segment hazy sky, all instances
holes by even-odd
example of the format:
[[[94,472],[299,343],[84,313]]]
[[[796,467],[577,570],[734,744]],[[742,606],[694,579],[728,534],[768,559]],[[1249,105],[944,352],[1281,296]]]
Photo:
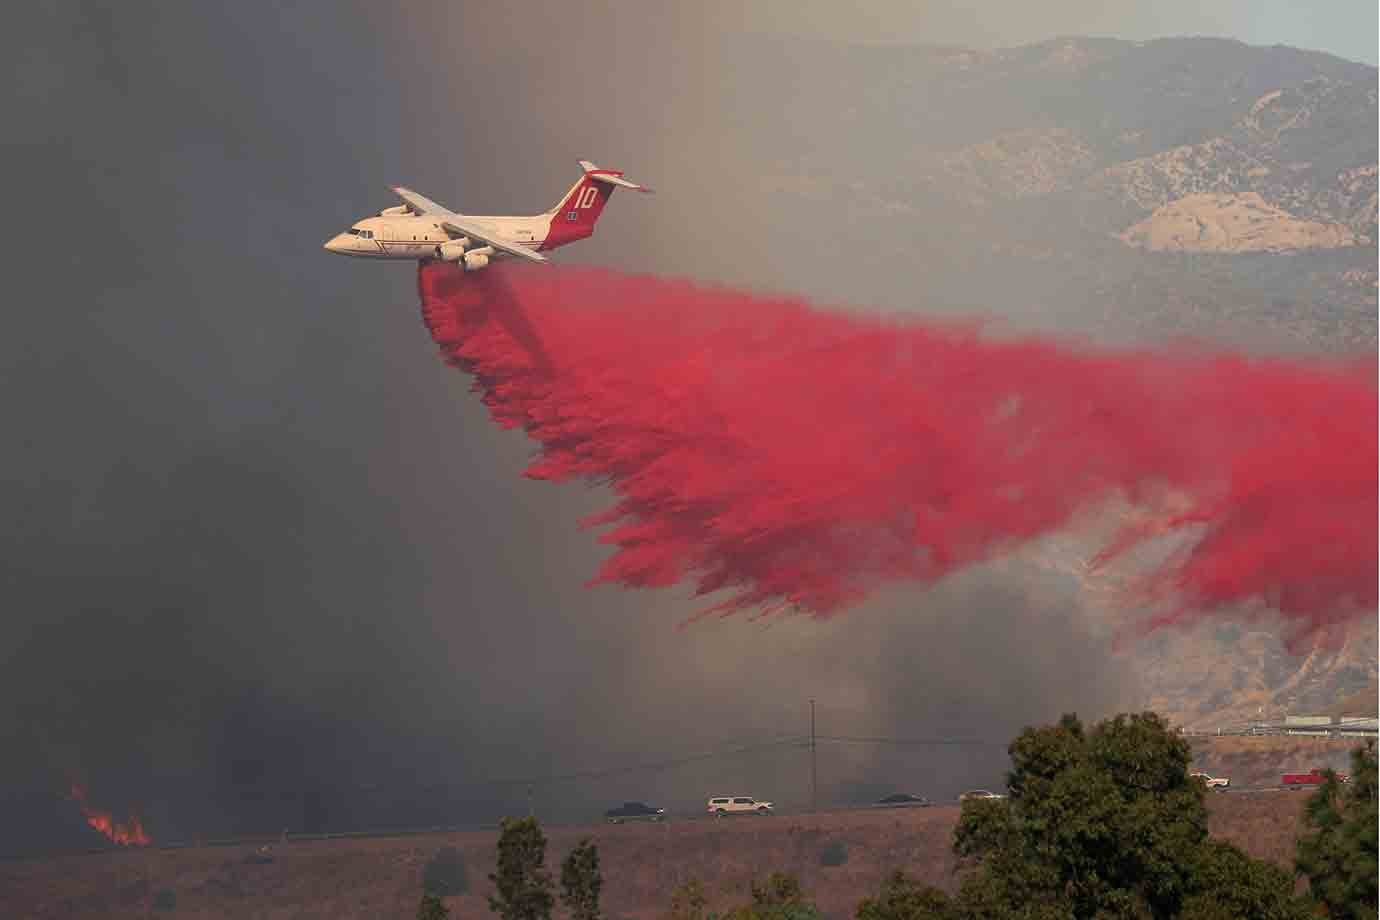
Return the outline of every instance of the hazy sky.
[[[1065,35],[1103,36],[1139,40],[1170,36],[1199,35],[1235,38],[1254,45],[1285,44],[1305,49],[1325,51],[1354,61],[1377,63],[1378,4],[1370,0],[1315,0],[1311,3],[1282,0],[1160,0],[1060,0],[1026,3],[965,2],[961,0],[892,1],[844,4],[822,0],[756,0],[750,3],[724,2],[718,12],[722,22],[750,30],[774,31],[866,41],[925,42],[983,47],[1013,46]]]

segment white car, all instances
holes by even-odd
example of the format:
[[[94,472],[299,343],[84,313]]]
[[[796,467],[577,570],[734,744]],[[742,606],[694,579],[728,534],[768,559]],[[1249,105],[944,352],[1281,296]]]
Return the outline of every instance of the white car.
[[[959,797],[960,802],[979,799],[1004,799],[1008,796],[1004,794],[1000,794],[984,789],[972,790],[962,793]]]
[[[759,801],[752,797],[746,796],[731,797],[723,796],[711,798],[707,806],[708,813],[716,817],[737,814],[754,814],[762,816],[770,815],[773,806],[771,802]]]
[[[1215,778],[1206,773],[1200,772],[1190,773],[1190,778],[1201,778],[1209,789],[1216,788],[1227,789],[1230,784],[1230,779],[1225,777],[1219,777]]]

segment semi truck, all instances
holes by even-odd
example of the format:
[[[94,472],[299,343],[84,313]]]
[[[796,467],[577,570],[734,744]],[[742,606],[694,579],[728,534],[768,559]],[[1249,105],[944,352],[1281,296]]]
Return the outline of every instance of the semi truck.
[[[1286,773],[1281,775],[1281,785],[1295,789],[1322,785],[1325,781],[1324,771],[1318,768],[1314,769],[1306,773]],[[1344,773],[1337,772],[1337,778],[1344,783],[1349,782],[1349,777]]]

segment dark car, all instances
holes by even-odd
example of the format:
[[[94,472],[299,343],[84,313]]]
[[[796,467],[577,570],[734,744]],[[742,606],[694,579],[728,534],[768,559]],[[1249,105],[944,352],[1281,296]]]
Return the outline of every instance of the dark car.
[[[665,810],[651,807],[641,802],[626,802],[620,807],[605,811],[605,819],[612,824],[619,824],[629,821],[662,821],[665,817]]]
[[[929,807],[934,804],[928,799],[922,796],[906,793],[897,793],[878,800],[873,807],[897,808],[914,807]]]

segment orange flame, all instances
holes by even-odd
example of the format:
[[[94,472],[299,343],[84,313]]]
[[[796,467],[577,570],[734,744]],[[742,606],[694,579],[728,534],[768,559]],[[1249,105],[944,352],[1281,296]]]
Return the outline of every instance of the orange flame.
[[[86,792],[83,786],[74,782],[71,787],[72,798],[77,802],[87,823],[115,843],[122,846],[146,846],[152,844],[152,839],[144,829],[138,815],[132,815],[125,823],[117,823],[110,813],[93,808],[86,802]]]

